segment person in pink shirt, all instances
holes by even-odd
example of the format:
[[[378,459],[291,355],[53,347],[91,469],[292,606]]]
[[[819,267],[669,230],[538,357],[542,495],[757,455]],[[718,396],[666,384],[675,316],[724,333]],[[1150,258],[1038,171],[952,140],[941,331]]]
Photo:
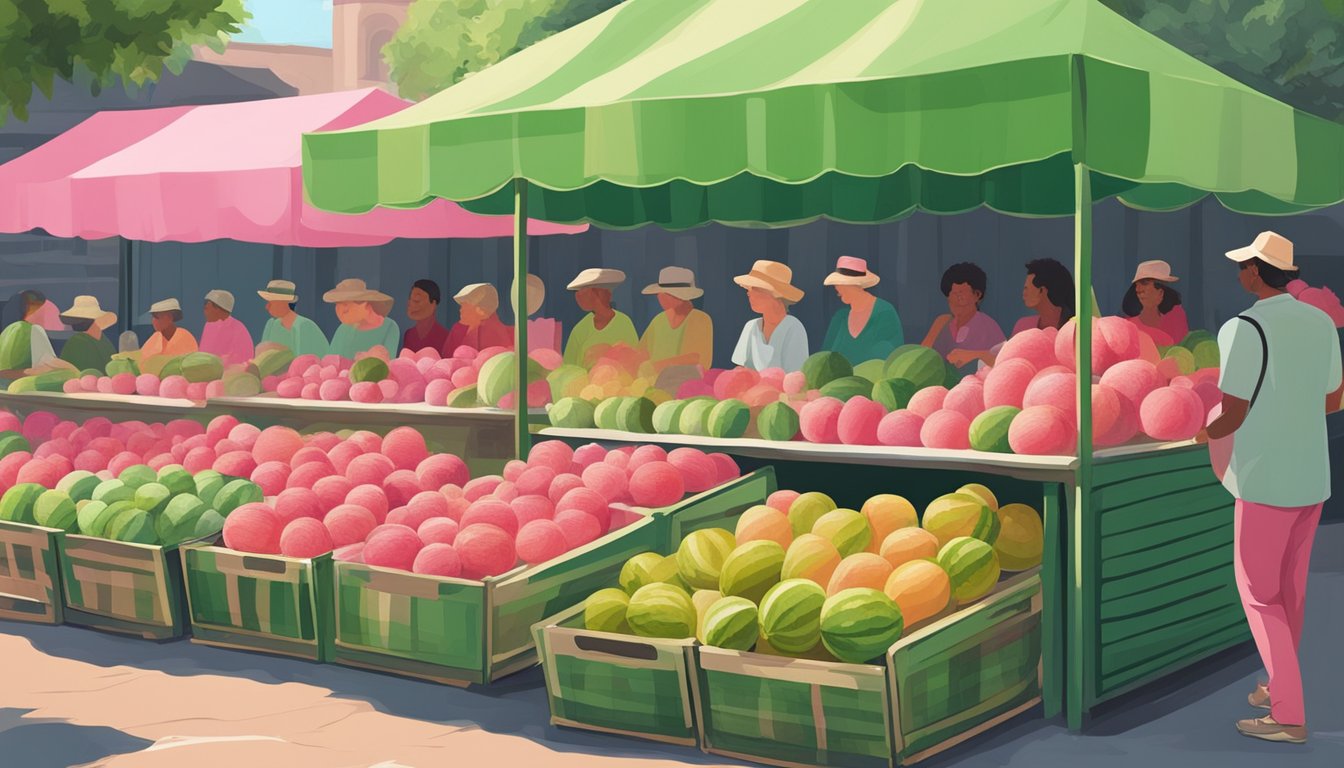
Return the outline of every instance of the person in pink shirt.
[[[236,301],[230,292],[222,290],[213,290],[206,294],[204,306],[205,325],[199,343],[199,350],[219,357],[225,365],[245,364],[252,359],[255,348],[249,332],[241,322],[231,315]]]
[[[1032,313],[1018,320],[1012,330],[1011,336],[1030,329],[1060,328],[1075,315],[1073,278],[1067,267],[1055,259],[1041,258],[1026,263],[1027,274],[1023,289],[1023,302]]]
[[[1149,335],[1158,346],[1169,346],[1180,343],[1189,333],[1188,319],[1181,303],[1181,296],[1171,285],[1180,279],[1172,275],[1170,264],[1161,260],[1150,260],[1139,264],[1133,281],[1122,302],[1122,311],[1139,330]]]
[[[442,352],[445,357],[451,356],[458,347],[467,346],[478,351],[491,347],[513,347],[513,328],[500,320],[497,313],[499,302],[497,290],[491,284],[479,283],[465,286],[454,297],[460,308],[460,319],[450,330]]]

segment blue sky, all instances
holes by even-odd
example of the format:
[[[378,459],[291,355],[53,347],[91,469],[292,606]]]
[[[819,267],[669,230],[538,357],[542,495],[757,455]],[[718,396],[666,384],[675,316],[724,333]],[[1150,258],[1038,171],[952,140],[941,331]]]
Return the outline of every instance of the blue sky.
[[[246,0],[246,8],[252,15],[252,19],[244,26],[242,34],[233,38],[240,42],[305,45],[309,46],[330,47],[332,30],[332,0]]]

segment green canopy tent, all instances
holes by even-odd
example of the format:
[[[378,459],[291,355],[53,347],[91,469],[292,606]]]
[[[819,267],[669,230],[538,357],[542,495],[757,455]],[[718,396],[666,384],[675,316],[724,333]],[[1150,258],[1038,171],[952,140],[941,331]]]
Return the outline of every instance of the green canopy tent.
[[[1079,436],[1073,519],[1084,537],[1097,522],[1082,512],[1092,490],[1091,411],[1091,215],[1094,202],[1112,197],[1147,210],[1176,210],[1213,193],[1230,210],[1259,214],[1289,214],[1344,201],[1344,126],[1295,110],[1220,73],[1127,22],[1095,0],[629,0],[599,17],[554,36],[396,115],[348,130],[304,137],[306,192],[319,208],[355,213],[379,206],[417,206],[442,196],[481,213],[515,212],[519,225],[514,268],[526,272],[525,217],[623,228],[653,223],[674,229],[714,222],[748,226],[785,226],[824,216],[845,222],[881,222],[919,210],[950,214],[984,206],[1015,216],[1075,216]],[[1070,689],[1070,722],[1079,723],[1083,705]],[[515,281],[515,305],[525,306],[525,281]],[[526,423],[519,418],[519,449],[526,451]],[[525,324],[518,323],[517,349],[526,349]],[[1070,678],[1082,659],[1070,653]]]

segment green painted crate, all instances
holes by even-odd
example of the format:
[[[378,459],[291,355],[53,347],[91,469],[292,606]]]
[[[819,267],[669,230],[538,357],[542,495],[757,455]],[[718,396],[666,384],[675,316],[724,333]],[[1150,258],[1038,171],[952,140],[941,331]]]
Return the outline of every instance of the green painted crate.
[[[82,535],[66,534],[58,539],[66,623],[159,640],[181,637],[187,624],[181,562],[176,546],[147,545],[115,541]]]
[[[691,690],[694,640],[638,638],[627,635],[589,631],[584,628],[581,604],[534,628],[544,671],[552,724],[690,746],[698,743]]]
[[[682,514],[712,520],[739,513],[765,497],[760,493],[772,483],[771,473],[754,473],[712,491],[693,496],[668,509],[655,511],[600,539],[541,566],[525,567],[482,581],[434,577],[346,562],[335,563],[336,629],[334,660],[338,663],[455,684],[486,683],[535,664],[537,656],[531,629],[535,623],[578,604],[595,590],[615,583],[623,563],[637,552],[664,549],[669,521]]]
[[[883,665],[851,664],[730,651],[702,646],[697,649],[694,686],[703,749],[711,753],[782,766],[844,766],[848,768],[879,768],[912,763],[964,740],[1040,702],[1041,649],[1039,573],[1034,569],[1001,582],[990,597],[917,629],[892,646]]]
[[[11,522],[0,522],[0,618],[50,624],[60,624],[63,620],[63,608],[61,592],[61,576],[58,561],[58,539],[64,535],[62,530]]]
[[[260,651],[322,662],[331,660],[335,618],[333,565],[330,553],[310,559],[248,554],[205,543],[193,543],[180,548],[193,642],[229,648]]]

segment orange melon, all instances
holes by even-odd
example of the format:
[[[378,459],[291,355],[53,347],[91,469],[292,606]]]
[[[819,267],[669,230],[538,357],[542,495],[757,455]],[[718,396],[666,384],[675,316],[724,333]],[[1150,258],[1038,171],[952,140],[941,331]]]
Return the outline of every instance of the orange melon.
[[[862,552],[845,557],[836,568],[827,586],[827,596],[833,595],[845,589],[862,587],[882,591],[894,569],[886,559],[877,554]]]
[[[786,514],[768,506],[758,505],[747,509],[738,521],[735,531],[735,539],[739,545],[750,541],[761,540],[769,540],[777,543],[787,551],[794,539],[792,527]]]
[[[948,575],[938,564],[924,560],[913,560],[902,565],[893,571],[887,581],[883,591],[899,606],[906,627],[920,623],[942,612],[949,604],[951,596],[951,584]]]
[[[867,499],[860,511],[868,521],[873,534],[865,552],[880,553],[881,545],[892,532],[902,528],[919,526],[918,513],[912,504],[902,496],[891,494],[880,494]]]
[[[807,579],[825,588],[841,561],[841,556],[835,545],[823,537],[811,533],[798,536],[787,549],[781,572],[781,581],[791,579]]]
[[[936,558],[939,550],[939,540],[935,535],[921,528],[908,528],[900,528],[888,535],[882,542],[879,552],[895,569],[912,560],[931,560]]]

